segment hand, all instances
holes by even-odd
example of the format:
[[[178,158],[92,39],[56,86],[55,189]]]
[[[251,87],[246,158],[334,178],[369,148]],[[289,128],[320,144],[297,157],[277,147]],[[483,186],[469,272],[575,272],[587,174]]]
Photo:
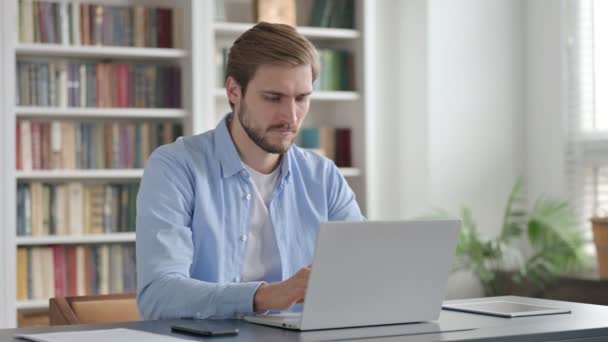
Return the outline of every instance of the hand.
[[[254,311],[281,310],[287,310],[296,304],[303,303],[308,285],[308,281],[311,269],[310,266],[301,269],[290,278],[284,281],[270,284],[265,284],[259,287],[254,296]]]

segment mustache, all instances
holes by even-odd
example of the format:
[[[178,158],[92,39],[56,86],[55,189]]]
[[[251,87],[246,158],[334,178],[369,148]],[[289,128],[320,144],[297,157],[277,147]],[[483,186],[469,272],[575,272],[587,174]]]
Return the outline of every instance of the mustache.
[[[278,124],[272,125],[267,129],[268,131],[281,130],[288,130],[294,133],[298,130],[297,129],[295,125],[287,123],[281,123],[283,124]]]

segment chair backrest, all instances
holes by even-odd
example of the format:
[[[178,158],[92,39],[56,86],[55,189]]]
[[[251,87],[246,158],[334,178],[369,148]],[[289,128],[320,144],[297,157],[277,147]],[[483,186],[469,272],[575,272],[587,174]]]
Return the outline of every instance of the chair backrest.
[[[114,294],[110,295],[62,297],[51,298],[49,302],[50,325],[92,324],[90,323],[111,323],[135,321],[140,319],[135,294]]]

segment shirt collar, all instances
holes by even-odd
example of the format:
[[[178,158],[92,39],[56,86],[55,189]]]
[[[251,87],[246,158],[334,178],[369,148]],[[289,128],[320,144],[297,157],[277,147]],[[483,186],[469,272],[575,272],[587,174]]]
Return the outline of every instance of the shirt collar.
[[[230,134],[228,126],[233,117],[233,113],[228,113],[218,124],[215,129],[214,140],[215,152],[220,162],[223,178],[231,177],[242,170],[245,170],[233,140]],[[291,172],[292,147],[283,156],[280,167],[281,167],[281,181],[288,181]]]

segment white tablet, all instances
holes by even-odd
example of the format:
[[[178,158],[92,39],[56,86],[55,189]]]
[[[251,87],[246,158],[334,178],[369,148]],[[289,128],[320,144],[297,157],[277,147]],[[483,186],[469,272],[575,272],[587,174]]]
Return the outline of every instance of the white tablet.
[[[536,305],[518,302],[508,301],[490,301],[486,302],[463,303],[453,304],[444,304],[441,308],[448,310],[460,311],[464,312],[484,314],[503,317],[518,317],[539,315],[558,314],[570,313],[571,309]]]

